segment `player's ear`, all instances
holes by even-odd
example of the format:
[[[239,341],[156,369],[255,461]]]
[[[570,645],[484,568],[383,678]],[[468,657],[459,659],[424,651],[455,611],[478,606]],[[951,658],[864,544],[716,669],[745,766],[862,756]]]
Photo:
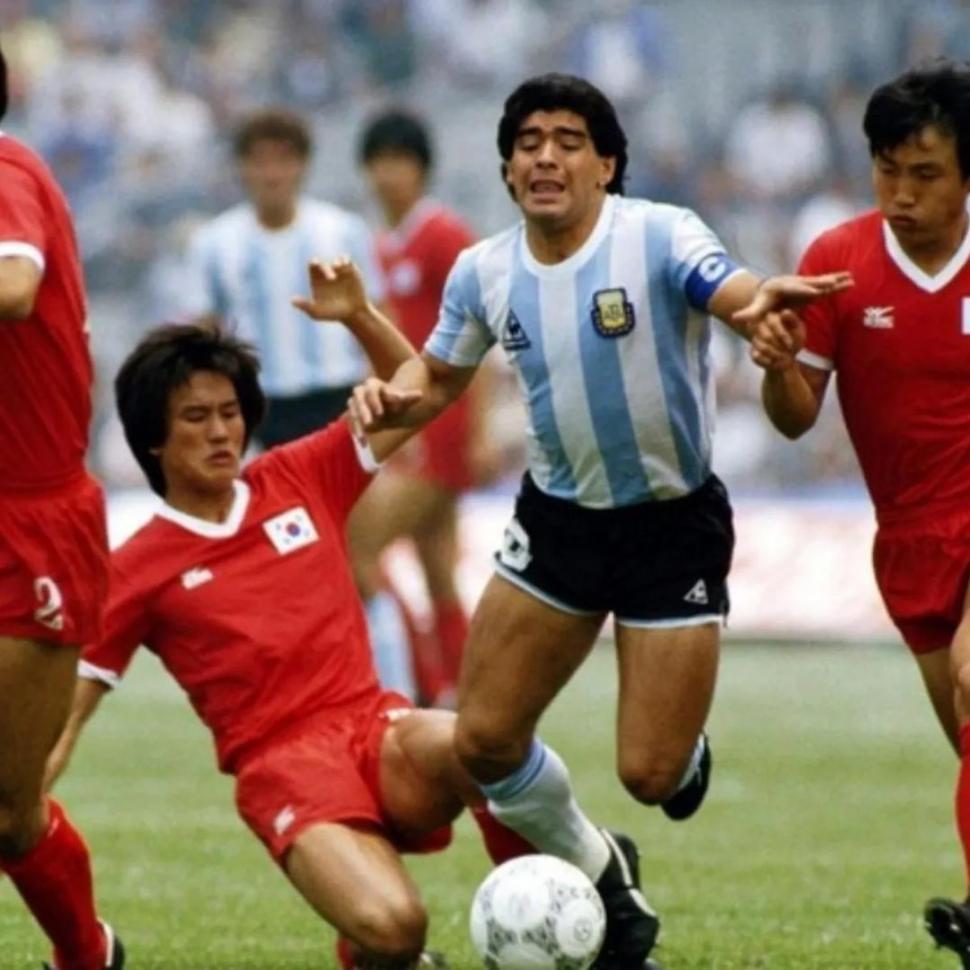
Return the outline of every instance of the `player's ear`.
[[[601,171],[597,183],[597,188],[606,188],[613,180],[616,170],[616,157],[603,157],[600,159]]]

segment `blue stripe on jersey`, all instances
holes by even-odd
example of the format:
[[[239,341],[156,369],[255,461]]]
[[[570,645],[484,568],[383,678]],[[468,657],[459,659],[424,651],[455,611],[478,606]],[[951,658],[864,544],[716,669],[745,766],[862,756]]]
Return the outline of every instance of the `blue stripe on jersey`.
[[[211,298],[213,311],[219,316],[228,321],[230,310],[229,300],[224,283],[220,275],[218,251],[214,245],[209,247],[205,265],[206,282]]]
[[[707,255],[691,272],[685,282],[684,289],[688,300],[693,307],[706,311],[710,298],[726,278],[740,268],[725,253]]]
[[[687,355],[692,349],[686,346],[688,308],[686,304],[686,295],[671,285],[669,261],[671,236],[669,232],[649,232],[646,237],[646,249],[650,307],[660,373],[667,410],[681,471],[689,489],[697,488],[707,476],[698,449],[702,440],[702,416],[692,387],[687,365]]]
[[[285,311],[294,318],[299,329],[305,376],[304,382],[307,387],[318,387],[323,379],[324,367],[320,345],[320,328],[325,325],[313,320],[297,309],[291,306]],[[303,293],[307,287],[307,267],[312,258],[314,249],[311,237],[304,227],[297,244],[298,259],[294,261],[294,281],[292,293]]]
[[[248,240],[242,267],[242,289],[247,293],[251,319],[254,327],[252,338],[260,350],[260,354],[265,383],[270,387],[275,386],[280,364],[274,351],[275,345],[271,331],[271,298],[265,279],[264,272],[267,256],[263,253],[258,236],[254,235]]]
[[[466,314],[472,314],[479,322],[478,326],[485,327],[486,314],[482,299],[476,260],[470,256],[461,255],[452,270],[445,288],[439,321],[426,342],[425,349],[434,356],[450,362],[455,347],[462,335],[466,324]],[[457,366],[467,366],[463,361]]]
[[[596,439],[611,491],[613,506],[632,504],[652,497],[648,481],[642,466],[639,448],[625,391],[619,353],[627,351],[623,337],[602,337],[592,324],[593,296],[598,284],[610,278],[610,245],[602,245],[575,277],[576,303],[579,319],[579,345],[587,398]],[[644,326],[643,320],[634,325]]]
[[[559,497],[574,499],[577,495],[577,489],[571,466],[563,446],[555,414],[550,377],[543,342],[540,321],[539,280],[526,269],[520,256],[523,239],[521,235],[516,242],[517,252],[513,265],[513,273],[509,295],[509,306],[515,313],[532,345],[530,351],[519,358],[518,362],[522,376],[528,390],[528,405],[531,424],[539,444],[546,456],[551,476],[544,489]]]

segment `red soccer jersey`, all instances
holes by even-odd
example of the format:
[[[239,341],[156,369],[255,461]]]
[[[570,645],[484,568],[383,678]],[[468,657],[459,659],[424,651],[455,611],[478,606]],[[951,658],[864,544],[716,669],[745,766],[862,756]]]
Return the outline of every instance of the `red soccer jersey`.
[[[231,772],[247,752],[323,713],[342,714],[373,702],[380,692],[368,642],[366,623],[346,558],[344,527],[347,515],[371,477],[361,466],[346,424],[341,420],[314,434],[267,453],[250,464],[238,482],[232,512],[221,525],[200,520],[166,506],[112,556],[111,584],[103,640],[84,649],[81,674],[113,685],[123,673],[140,643],[154,652],[185,691],[196,711],[214,735],[220,768]]]
[[[941,507],[970,504],[970,234],[945,268],[931,278],[907,257],[880,214],[874,210],[821,235],[801,260],[800,273],[813,274],[850,269],[856,281],[853,288],[804,309],[808,343],[800,357],[806,364],[837,371],[838,393],[847,427],[857,453],[880,522],[933,516]]]
[[[43,273],[32,314],[26,320],[0,320],[0,492],[54,488],[70,481],[83,470],[91,412],[92,368],[86,332],[86,309],[80,261],[67,202],[48,169],[38,156],[14,138],[0,134],[0,256],[22,255],[34,261]]]
[[[378,237],[378,255],[388,288],[388,295],[397,323],[416,348],[420,350],[437,321],[443,288],[449,273],[459,253],[474,242],[471,232],[454,214],[433,200],[425,199],[419,202],[395,230],[385,232]]]

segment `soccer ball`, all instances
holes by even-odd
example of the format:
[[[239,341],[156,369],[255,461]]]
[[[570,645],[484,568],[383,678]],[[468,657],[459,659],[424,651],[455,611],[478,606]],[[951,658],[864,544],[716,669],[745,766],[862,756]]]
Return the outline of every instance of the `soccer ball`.
[[[574,865],[549,855],[530,855],[511,860],[496,868],[478,888],[471,907],[470,930],[473,943],[488,970],[587,970],[596,958],[603,941],[607,917],[601,900],[591,880]]]

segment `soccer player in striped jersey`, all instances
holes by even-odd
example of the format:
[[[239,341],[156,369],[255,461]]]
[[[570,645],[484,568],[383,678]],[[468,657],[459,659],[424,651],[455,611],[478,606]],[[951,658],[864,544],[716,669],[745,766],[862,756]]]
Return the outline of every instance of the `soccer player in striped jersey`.
[[[358,345],[343,327],[318,327],[292,306],[288,298],[302,286],[305,268],[311,258],[326,261],[348,254],[363,276],[368,298],[380,305],[385,291],[373,237],[360,215],[302,194],[313,145],[310,130],[302,117],[281,109],[265,109],[243,119],[234,135],[234,152],[247,198],[198,229],[189,249],[189,277],[183,309],[190,317],[212,314],[232,322],[242,338],[254,343],[260,355],[268,407],[265,422],[255,432],[255,440],[267,448],[294,440],[316,430],[343,412],[353,385],[365,375],[368,365]],[[413,698],[415,687],[407,633],[399,606],[388,590],[371,589],[365,603],[381,682]],[[367,523],[369,498],[358,505],[358,521]],[[354,571],[363,577],[367,567],[362,565]]]
[[[970,67],[944,62],[907,72],[873,92],[862,121],[872,157],[876,208],[819,236],[801,261],[804,273],[845,265],[855,275],[856,287],[826,303],[806,308],[802,317],[773,315],[758,327],[751,350],[755,361],[766,368],[762,396],[771,421],[789,438],[798,438],[816,422],[832,372],[837,372],[839,401],[875,508],[878,527],[872,552],[876,578],[888,612],[916,660],[939,721],[961,760],[954,803],[966,874],[967,901],[932,899],[925,908],[925,925],[935,941],[959,954],[965,970],[970,969],[970,588],[970,230]]]
[[[373,378],[355,391],[354,416],[368,429],[417,426],[433,418],[463,391],[489,347],[500,342],[517,370],[528,413],[529,466],[491,578],[472,619],[459,692],[456,749],[499,817],[541,850],[572,860],[598,883],[608,914],[607,936],[597,968],[647,966],[660,923],[639,892],[637,849],[631,840],[595,829],[577,807],[565,767],[534,735],[541,714],[589,653],[608,615],[613,613],[619,666],[618,773],[633,797],[681,820],[696,811],[707,789],[711,755],[703,730],[715,688],[720,626],[728,606],[726,581],[733,545],[731,511],[725,489],[711,470],[712,389],[708,314],[734,327],[733,314],[747,307],[756,319],[773,308],[799,305],[849,285],[847,276],[758,278],[734,263],[713,233],[690,211],[657,202],[622,197],[627,141],[610,102],[589,82],[566,75],[547,75],[524,82],[507,100],[497,135],[504,179],[524,221],[462,253],[449,278],[438,323],[421,354],[402,365],[389,386]],[[405,415],[386,414],[382,395],[401,389],[421,390],[423,400]]]

